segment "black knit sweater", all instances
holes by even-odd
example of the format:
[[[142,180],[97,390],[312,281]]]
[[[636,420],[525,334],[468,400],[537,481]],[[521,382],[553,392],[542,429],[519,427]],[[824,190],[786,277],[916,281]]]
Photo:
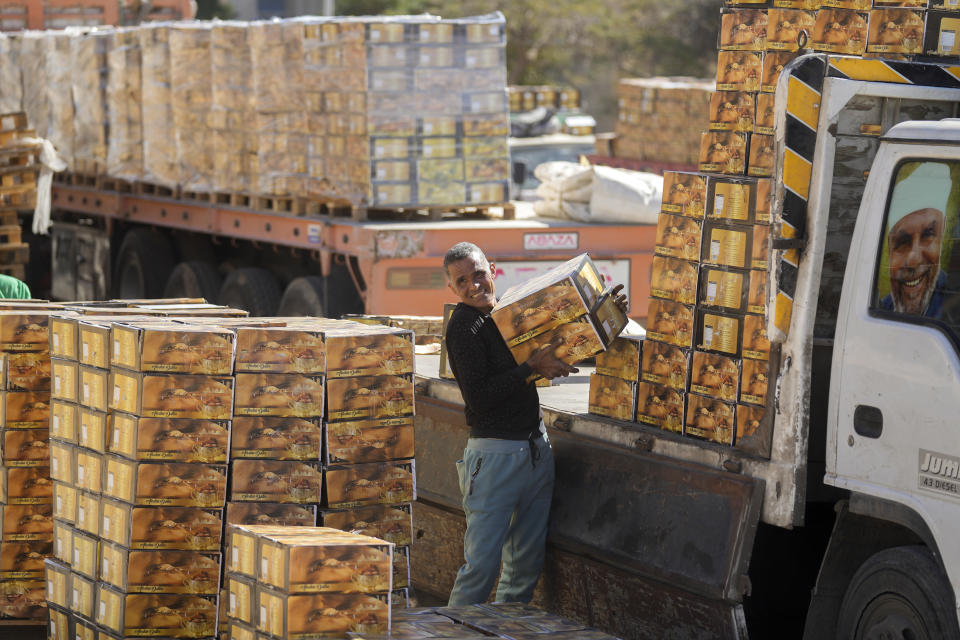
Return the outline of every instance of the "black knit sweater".
[[[451,368],[455,376],[464,400],[466,421],[470,428],[470,437],[518,440],[526,439],[539,428],[539,399],[535,383],[525,381],[533,373],[528,364],[518,365],[491,317],[460,302],[451,315],[446,332],[446,346]]]

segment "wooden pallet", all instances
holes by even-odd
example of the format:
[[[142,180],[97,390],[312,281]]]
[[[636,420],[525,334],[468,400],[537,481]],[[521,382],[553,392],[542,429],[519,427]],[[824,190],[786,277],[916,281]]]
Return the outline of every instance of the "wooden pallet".
[[[301,207],[303,199],[295,196],[277,195],[251,195],[249,208],[257,210],[275,213],[284,213],[294,215],[301,215]]]
[[[101,188],[106,191],[110,191],[122,193],[133,193],[135,185],[135,183],[126,180],[105,176],[100,176],[101,184]]]
[[[84,173],[70,172],[71,173],[64,173],[65,183],[70,185],[94,188],[100,188],[102,184],[101,177],[97,174],[88,174]]]
[[[15,225],[20,226],[18,210],[10,208],[12,209],[0,209],[0,226],[6,226]]]
[[[25,112],[14,112],[12,113],[0,114],[0,131],[6,132],[9,131],[21,131],[27,129],[28,125],[27,116]]]
[[[167,186],[149,182],[135,182],[133,192],[137,195],[157,197],[176,198],[179,194],[178,188],[172,188]]]
[[[22,232],[21,227],[18,225],[8,225],[0,226],[0,245],[19,244],[22,240],[21,236]]]
[[[5,192],[0,188],[0,208],[6,209],[25,210],[33,209],[36,205],[36,190]]]
[[[29,249],[29,244],[22,242],[18,243],[0,244],[0,265],[26,265],[29,261],[30,250]]]
[[[26,265],[22,264],[16,264],[14,265],[0,265],[0,273],[11,276],[20,280],[26,280]]]
[[[5,171],[0,170],[0,194],[7,193],[19,193],[30,190],[36,190],[36,171],[32,169],[18,168]]]
[[[356,220],[439,220],[449,215],[461,219],[497,219],[514,220],[516,215],[514,204],[508,203],[498,204],[461,206],[392,208],[386,207],[354,207],[351,212],[351,217]]]

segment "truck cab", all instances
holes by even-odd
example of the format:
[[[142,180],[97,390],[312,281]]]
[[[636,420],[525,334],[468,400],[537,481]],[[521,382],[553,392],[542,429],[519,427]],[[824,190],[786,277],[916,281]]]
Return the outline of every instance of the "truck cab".
[[[533,173],[537,166],[543,163],[556,161],[579,162],[581,156],[593,154],[595,147],[595,135],[574,135],[563,133],[553,133],[531,137],[511,137],[508,141],[511,156],[512,168],[511,194],[514,199],[528,201],[540,199],[535,192],[540,182]]]
[[[840,301],[834,345],[828,414],[825,483],[851,492],[851,509],[863,517],[881,517],[902,527],[890,527],[891,545],[865,559],[849,582],[840,611],[837,630],[852,633],[904,629],[927,633],[925,637],[956,637],[957,602],[960,591],[960,548],[953,537],[960,518],[960,444],[956,417],[960,411],[960,226],[960,120],[947,119],[936,122],[909,121],[893,126],[882,139],[868,179],[852,239]]]

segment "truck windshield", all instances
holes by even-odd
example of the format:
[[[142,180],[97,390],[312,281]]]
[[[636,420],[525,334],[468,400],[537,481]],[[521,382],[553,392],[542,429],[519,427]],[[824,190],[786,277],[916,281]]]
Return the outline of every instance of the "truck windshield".
[[[876,274],[873,309],[919,320],[940,320],[957,337],[960,326],[960,226],[960,162],[937,160],[917,160],[902,162],[895,173],[883,228],[882,245]]]
[[[519,186],[525,191],[536,189],[540,182],[534,175],[534,171],[538,165],[548,162],[557,161],[578,162],[581,155],[586,155],[594,153],[594,146],[590,143],[585,144],[552,145],[523,147],[515,147],[511,149],[511,158],[514,163],[521,162],[527,167],[523,184]]]

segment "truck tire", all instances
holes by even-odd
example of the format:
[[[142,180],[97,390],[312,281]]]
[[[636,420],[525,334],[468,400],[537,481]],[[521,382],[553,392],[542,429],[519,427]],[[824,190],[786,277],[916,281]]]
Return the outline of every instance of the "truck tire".
[[[364,313],[364,305],[344,265],[334,264],[330,275],[326,278],[318,276],[304,276],[292,280],[286,289],[280,304],[278,315],[285,316],[305,316],[339,318],[346,313]],[[324,307],[324,291],[325,287],[327,292],[327,308]]]
[[[956,607],[951,586],[942,568],[927,549],[921,546],[903,546],[880,551],[865,561],[853,576],[842,601],[837,627],[836,640],[910,639],[915,640],[957,640],[960,636]]]
[[[248,311],[252,316],[263,317],[275,315],[279,305],[280,297],[280,287],[275,277],[266,269],[251,267],[243,267],[232,271],[225,279],[217,297],[219,304]]]
[[[163,294],[164,298],[203,298],[212,303],[216,303],[223,280],[214,265],[204,261],[190,261],[177,264],[167,281]]]
[[[323,301],[324,293],[324,279],[319,276],[305,276],[296,278],[289,283],[280,302],[278,312],[278,316],[303,316],[326,317]]]
[[[113,275],[112,289],[115,297],[125,299],[149,299],[162,297],[165,285],[174,267],[174,257],[168,238],[162,233],[144,228],[136,228],[127,232],[120,246]]]

